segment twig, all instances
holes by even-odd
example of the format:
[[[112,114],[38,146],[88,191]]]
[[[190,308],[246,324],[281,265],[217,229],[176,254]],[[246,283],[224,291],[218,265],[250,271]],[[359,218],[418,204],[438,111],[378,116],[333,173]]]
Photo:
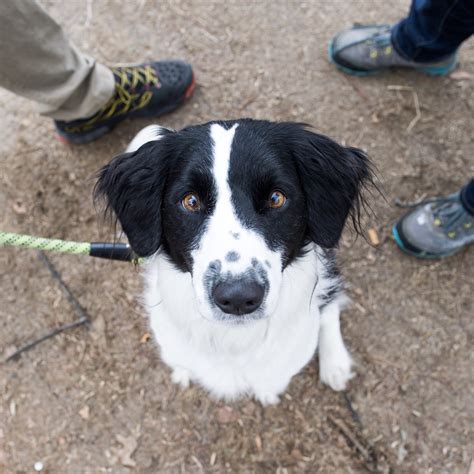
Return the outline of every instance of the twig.
[[[415,90],[411,87],[407,86],[394,85],[390,85],[386,87],[389,90],[400,91],[404,91],[411,92],[413,97],[414,105],[416,114],[407,127],[407,132],[410,133],[416,124],[421,118],[421,110],[418,96]]]
[[[415,108],[416,114],[415,116],[410,123],[407,128],[407,132],[410,133],[413,128],[420,119],[421,117],[421,113],[419,101],[417,93],[414,90],[412,91]]]
[[[426,194],[423,194],[418,200],[414,201],[403,201],[399,198],[397,196],[394,201],[395,206],[401,208],[413,208],[425,203],[426,203]]]
[[[350,79],[344,75],[340,76],[344,79],[344,81],[352,87],[364,101],[369,102],[370,102],[370,100],[368,96],[362,90],[355,81]]]
[[[366,462],[374,463],[374,459],[372,454],[361,444],[357,437],[347,425],[340,419],[334,417],[328,413],[328,418],[332,424],[336,426],[339,430],[352,444],[359,452]]]
[[[61,289],[79,317],[88,321],[91,320],[76,298],[67,285],[63,280],[60,274],[51,261],[42,250],[38,252],[40,259],[45,265],[51,274],[53,278],[57,281]]]
[[[248,97],[246,101],[238,108],[239,113],[243,112],[244,110],[245,109],[258,98],[258,93],[256,93]]]
[[[39,250],[38,254],[40,259],[50,272],[52,277],[56,280],[67,299],[72,306],[75,312],[79,317],[74,321],[60,326],[45,334],[39,338],[29,342],[22,346],[12,354],[6,358],[4,362],[8,362],[12,360],[16,360],[22,353],[34,347],[40,343],[65,331],[79,326],[84,324],[90,322],[90,318],[66,284],[53,264],[43,252]]]
[[[343,391],[342,394],[344,400],[353,420],[358,426],[359,430],[363,430],[363,427],[361,419],[359,415],[355,409],[354,408],[351,400],[349,396],[346,391]]]

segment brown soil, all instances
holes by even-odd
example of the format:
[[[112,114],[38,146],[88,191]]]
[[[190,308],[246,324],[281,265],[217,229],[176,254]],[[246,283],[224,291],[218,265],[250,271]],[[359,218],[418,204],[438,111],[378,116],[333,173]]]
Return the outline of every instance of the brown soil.
[[[87,21],[87,2],[43,2],[80,48],[105,63],[172,57],[186,58],[195,65],[199,86],[192,101],[159,122],[174,128],[219,118],[251,117],[308,122],[339,141],[367,149],[377,167],[388,203],[376,195],[372,203],[377,216],[366,223],[377,230],[382,244],[372,249],[364,239],[345,237],[340,256],[353,304],[344,312],[343,332],[359,367],[347,393],[354,409],[352,414],[347,399],[318,383],[316,361],[295,377],[279,406],[264,408],[249,399],[226,407],[196,387],[182,391],[173,386],[152,342],[143,339],[148,327],[135,297],[140,293],[140,279],[133,266],[80,257],[49,254],[68,285],[92,318],[92,324],[69,331],[39,345],[18,360],[0,365],[0,471],[7,473],[28,473],[39,460],[47,473],[85,473],[108,472],[351,473],[373,471],[400,473],[472,473],[473,407],[473,248],[443,261],[421,261],[402,255],[390,237],[390,226],[402,213],[390,204],[396,196],[407,200],[455,191],[473,174],[474,41],[467,41],[460,54],[465,79],[452,77],[433,78],[405,70],[362,79],[338,73],[326,58],[327,39],[354,22],[394,21],[405,14],[409,1],[397,2],[237,2],[122,2],[95,0]],[[130,138],[149,121],[124,122],[112,134],[88,146],[68,148],[55,140],[52,121],[37,115],[34,104],[0,90],[0,229],[75,240],[110,239],[114,236],[91,205],[95,171],[123,150]],[[77,316],[34,251],[2,249],[0,253],[0,352],[5,355],[28,340]],[[406,130],[415,115],[413,92],[418,96],[422,115],[411,131]]]

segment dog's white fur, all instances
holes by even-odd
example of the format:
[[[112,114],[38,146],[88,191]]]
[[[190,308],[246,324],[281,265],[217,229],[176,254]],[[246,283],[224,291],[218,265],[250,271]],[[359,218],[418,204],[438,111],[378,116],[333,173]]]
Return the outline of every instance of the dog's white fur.
[[[173,369],[172,380],[185,388],[192,380],[202,385],[218,398],[233,399],[245,394],[253,395],[264,404],[275,404],[291,380],[312,358],[319,343],[320,379],[335,390],[343,390],[351,376],[351,359],[342,339],[339,322],[339,313],[347,298],[339,296],[325,306],[322,298],[334,282],[325,272],[323,252],[314,244],[306,253],[281,272],[281,255],[267,247],[262,236],[242,226],[233,210],[227,178],[232,140],[236,126],[228,130],[214,123],[210,129],[214,145],[214,176],[218,190],[216,206],[193,257],[194,263],[193,274],[180,272],[160,251],[145,263],[145,306],[150,318],[151,328],[160,347],[163,360]],[[231,325],[213,319],[202,287],[203,273],[211,260],[218,259],[226,265],[225,272],[241,273],[254,256],[269,262],[271,289],[265,303],[266,318],[242,324]],[[143,129],[134,139],[126,151],[134,151],[148,141],[159,139],[161,127],[150,126]],[[226,262],[225,254],[237,249],[242,257],[236,262]],[[238,242],[231,236],[239,233]]]

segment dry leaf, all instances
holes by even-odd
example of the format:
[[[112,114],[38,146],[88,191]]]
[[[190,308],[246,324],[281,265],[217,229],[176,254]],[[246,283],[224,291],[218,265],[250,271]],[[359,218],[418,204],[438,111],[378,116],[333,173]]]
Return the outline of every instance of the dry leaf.
[[[381,243],[380,242],[377,231],[375,229],[371,228],[368,231],[368,236],[370,241],[372,245],[377,246]]]
[[[262,440],[260,436],[260,435],[257,434],[255,438],[255,441],[256,447],[258,451],[262,451]]]
[[[236,421],[238,417],[237,416],[233,411],[231,407],[225,406],[217,409],[217,421],[222,424],[224,424],[231,423]]]
[[[215,452],[213,452],[210,459],[210,466],[213,466],[214,465],[216,461],[217,455]]]
[[[100,348],[105,349],[107,346],[106,327],[106,323],[104,317],[100,314],[94,318],[92,322],[91,327],[90,336],[96,343]]]
[[[135,467],[136,463],[131,457],[135,451],[138,445],[136,438],[133,436],[125,437],[119,434],[116,437],[117,441],[123,445],[122,449],[117,450],[117,454],[119,458],[122,465],[128,467]]]

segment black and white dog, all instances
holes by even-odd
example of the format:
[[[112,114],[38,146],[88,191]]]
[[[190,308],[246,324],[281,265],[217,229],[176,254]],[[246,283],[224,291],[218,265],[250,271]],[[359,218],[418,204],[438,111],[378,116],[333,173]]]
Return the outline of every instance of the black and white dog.
[[[243,119],[192,126],[177,132],[157,126],[146,127],[134,138],[126,152],[101,170],[96,190],[97,196],[104,195],[119,221],[135,254],[148,258],[144,272],[146,287],[144,299],[151,326],[163,359],[172,369],[172,380],[185,387],[192,381],[199,383],[219,398],[233,399],[246,394],[253,395],[264,404],[275,404],[294,375],[309,362],[319,344],[320,379],[335,390],[343,390],[351,376],[351,359],[340,333],[339,313],[346,300],[334,258],[334,251],[348,216],[358,217],[361,187],[370,176],[370,165],[362,150],[342,147],[327,137],[312,132],[300,124]]]

